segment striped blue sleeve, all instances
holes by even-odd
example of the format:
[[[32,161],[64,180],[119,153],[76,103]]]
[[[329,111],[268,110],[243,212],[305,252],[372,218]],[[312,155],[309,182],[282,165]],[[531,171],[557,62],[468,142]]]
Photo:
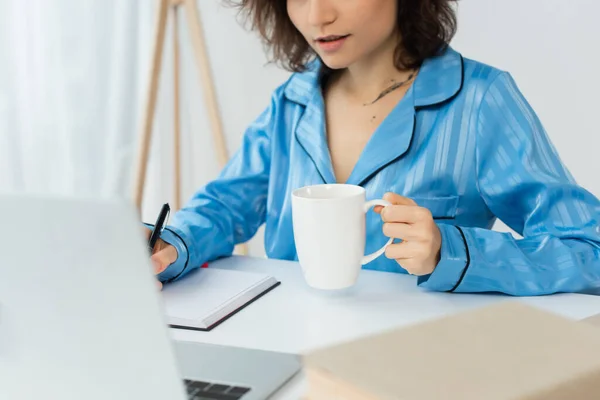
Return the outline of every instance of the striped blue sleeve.
[[[271,138],[283,93],[283,85],[273,92],[270,105],[248,126],[243,136],[240,148],[236,151],[218,176],[196,191],[188,202],[173,215],[169,228],[186,250],[186,257],[182,257],[168,269],[169,279],[173,280],[182,278],[191,271],[215,259],[232,255],[235,245],[249,241],[265,221],[271,160]]]
[[[494,214],[522,237],[517,239],[510,234],[481,228],[465,227],[453,231],[443,230],[442,253],[445,245],[457,251],[451,257],[464,260],[462,269],[458,263],[449,262],[443,258],[431,275],[420,279],[419,284],[428,289],[461,292],[498,292],[520,296],[542,295],[560,292],[597,293],[600,289],[600,204],[599,199],[577,184],[559,157],[537,116],[522,94],[511,76],[503,72],[496,77],[483,97],[479,108],[477,131],[477,182],[481,196]],[[463,245],[457,248],[459,237]]]

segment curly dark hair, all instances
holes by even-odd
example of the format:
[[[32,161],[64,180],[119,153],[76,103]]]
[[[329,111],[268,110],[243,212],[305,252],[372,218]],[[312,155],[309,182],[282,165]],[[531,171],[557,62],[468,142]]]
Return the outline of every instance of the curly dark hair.
[[[435,55],[446,47],[454,36],[456,32],[457,21],[455,12],[451,4],[459,0],[398,0],[397,26],[402,39],[395,51],[395,66],[400,69],[410,69],[419,67],[425,59]],[[251,23],[251,28],[259,32],[265,45],[272,53],[272,61],[276,62],[292,72],[300,72],[305,70],[308,62],[314,57],[315,53],[298,30],[294,26],[287,13],[287,0],[225,0],[225,2],[237,8]]]

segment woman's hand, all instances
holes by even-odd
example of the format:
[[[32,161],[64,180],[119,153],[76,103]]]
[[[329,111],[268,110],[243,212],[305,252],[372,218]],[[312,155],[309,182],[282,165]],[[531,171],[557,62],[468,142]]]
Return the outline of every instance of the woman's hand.
[[[165,270],[168,266],[177,260],[178,253],[175,247],[165,242],[161,239],[158,239],[152,252],[151,260],[154,267],[155,274],[159,274]],[[157,280],[158,289],[162,289],[162,283]],[[151,233],[152,232],[148,231],[146,234],[148,239]]]
[[[441,236],[439,229],[433,219],[431,212],[426,208],[420,207],[411,199],[392,193],[386,193],[383,198],[393,204],[384,208],[380,206],[375,207],[375,211],[381,214],[382,220],[384,221],[383,232],[387,237],[401,239],[401,243],[392,243],[386,250],[386,256],[391,259],[395,259],[401,266],[411,274],[419,276],[432,273],[440,260]]]

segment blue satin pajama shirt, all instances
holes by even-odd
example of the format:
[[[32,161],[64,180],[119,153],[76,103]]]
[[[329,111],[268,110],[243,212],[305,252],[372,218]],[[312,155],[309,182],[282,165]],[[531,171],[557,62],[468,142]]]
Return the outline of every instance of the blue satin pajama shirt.
[[[590,292],[600,287],[600,201],[577,184],[561,161],[538,118],[508,73],[466,58],[451,48],[425,61],[413,85],[371,137],[346,183],[364,186],[368,199],[380,198],[388,191],[409,197],[430,210],[441,231],[441,260],[432,274],[418,278],[417,284],[427,290],[462,292],[500,292],[513,295],[538,295],[559,292]],[[315,61],[307,71],[294,74],[273,92],[269,105],[247,129],[240,147],[217,178],[199,190],[173,217],[162,238],[177,247],[179,259],[157,277],[164,282],[180,279],[206,262],[232,254],[234,245],[248,241],[265,224],[265,251],[269,258],[297,260],[292,228],[291,191],[302,186],[336,182],[326,140],[324,105],[318,74],[319,64]],[[385,244],[380,215],[370,212],[367,216],[367,254]],[[396,261],[382,256],[363,267],[374,270],[407,273]],[[497,217],[524,238],[515,239],[511,234],[490,230]]]

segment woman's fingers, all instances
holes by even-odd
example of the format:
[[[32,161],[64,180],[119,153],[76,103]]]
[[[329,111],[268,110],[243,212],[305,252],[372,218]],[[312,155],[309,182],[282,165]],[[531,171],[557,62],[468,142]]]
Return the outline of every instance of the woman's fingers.
[[[176,261],[177,257],[177,251],[174,247],[159,239],[156,243],[152,252],[151,261],[154,268],[154,273],[159,274],[165,270],[169,265]],[[151,234],[151,230],[145,227],[143,229],[143,237],[147,240],[149,239]],[[162,291],[163,284],[157,279],[156,281],[157,289]]]
[[[177,250],[172,245],[168,245],[151,256],[151,260],[154,266],[155,273],[158,274],[164,271],[168,266],[176,261],[177,257]]]
[[[431,220],[432,218],[431,212],[426,208],[415,206],[395,205],[385,207],[381,214],[381,216],[384,222],[397,222],[413,224],[419,223]]]
[[[394,205],[416,206],[417,204],[416,202],[409,198],[393,193],[389,192],[384,195],[383,199],[389,202]]]
[[[427,247],[418,242],[402,241],[404,242],[396,243],[392,244],[386,248],[385,256],[391,259],[402,260],[421,259],[429,253]]]
[[[413,225],[405,223],[389,223],[387,222],[383,224],[383,231],[384,235],[390,238],[395,238],[405,240],[418,238],[418,231]]]
[[[389,202],[393,205],[408,206],[416,206],[417,204],[411,199],[394,193],[388,192],[383,197],[383,199]],[[375,212],[380,213],[385,208],[382,206],[375,206],[374,209]]]
[[[396,260],[408,273],[418,276],[425,275],[432,272],[434,270],[424,261],[428,258],[430,253],[428,247],[415,242],[401,242],[388,246],[385,253],[387,258]]]

